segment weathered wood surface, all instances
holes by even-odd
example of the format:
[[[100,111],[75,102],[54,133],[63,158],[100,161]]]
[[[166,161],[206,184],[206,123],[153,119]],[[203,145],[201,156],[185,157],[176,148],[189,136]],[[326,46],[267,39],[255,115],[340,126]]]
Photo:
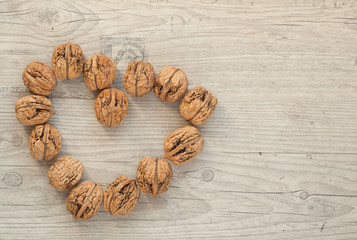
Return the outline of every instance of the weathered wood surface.
[[[0,224],[0,239],[144,239],[202,238],[207,239],[357,239],[357,16],[357,0],[196,0],[94,1],[1,1],[0,6]],[[66,192],[58,192],[49,186],[46,174],[50,164],[33,160],[28,150],[28,138],[31,128],[22,126],[15,118],[14,105],[17,99],[28,94],[21,78],[22,71],[29,62],[40,60],[49,64],[54,46],[67,41],[72,41],[80,44],[87,58],[96,52],[104,53],[115,59],[119,70],[114,86],[122,89],[122,76],[128,62],[133,59],[145,59],[153,64],[157,72],[166,65],[174,65],[184,70],[189,79],[190,87],[203,86],[211,90],[218,98],[219,102],[214,116],[205,124],[199,127],[205,139],[205,148],[196,160],[181,167],[174,166],[174,177],[170,190],[156,199],[143,195],[135,210],[126,217],[112,217],[102,209],[91,221],[77,223],[65,209]],[[168,133],[187,124],[180,116],[177,103],[162,103],[152,93],[139,99],[129,98],[129,113],[123,125],[113,129],[105,129],[95,119],[93,107],[95,95],[87,89],[82,79],[59,81],[57,88],[50,96],[57,114],[50,120],[63,134],[63,148],[60,155],[74,155],[86,165],[84,178],[92,180],[105,187],[121,173],[134,178],[139,160],[147,155],[159,157],[163,155],[163,141]]]

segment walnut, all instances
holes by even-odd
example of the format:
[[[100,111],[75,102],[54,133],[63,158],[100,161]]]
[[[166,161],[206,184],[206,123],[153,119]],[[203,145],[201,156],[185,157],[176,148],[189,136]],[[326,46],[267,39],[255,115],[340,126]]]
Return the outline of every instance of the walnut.
[[[77,220],[87,220],[91,218],[97,214],[101,206],[103,199],[103,189],[98,185],[92,181],[86,180],[71,190],[69,195],[66,200],[66,208],[73,216]]]
[[[46,123],[49,119],[49,118],[55,114],[55,112],[52,107],[52,102],[43,96],[33,95],[29,95],[19,99],[16,103],[15,108],[16,116],[19,122],[26,126],[31,126]]]
[[[116,77],[117,68],[116,65],[109,57],[95,53],[92,57],[88,59],[84,65],[83,75],[86,85],[89,89],[93,91],[102,90],[110,87],[113,83]]]
[[[131,179],[124,175],[120,175],[115,181],[110,184],[104,193],[104,197],[103,204],[104,209],[114,216],[125,215],[130,213],[135,207],[140,197],[140,190],[136,184],[136,181]]]
[[[171,66],[167,66],[161,70],[156,80],[154,90],[155,95],[160,98],[164,102],[174,102],[180,99],[183,94],[187,91],[188,87],[188,81],[186,76],[184,72],[180,69]]]
[[[75,186],[79,182],[83,175],[84,166],[80,161],[73,157],[67,156],[63,156],[58,158],[54,164],[49,168],[48,173],[49,184],[55,188],[61,191],[67,190]]]
[[[52,67],[57,78],[64,80],[71,79],[75,78],[79,76],[83,70],[84,58],[82,50],[79,45],[73,43],[67,42],[56,47],[53,52],[52,59]]]
[[[172,169],[170,164],[167,160],[163,159],[157,159],[150,157],[144,157],[140,162],[137,169],[137,182],[140,188],[143,193],[152,195],[155,199],[159,194],[166,192],[168,190],[170,183],[172,179]]]
[[[61,149],[62,145],[61,134],[58,129],[48,123],[44,123],[46,124],[37,125],[34,127],[29,138],[29,145],[32,157],[37,160],[42,160],[49,161],[54,159],[59,153]]]
[[[177,165],[181,165],[192,160],[202,151],[204,144],[203,138],[197,128],[191,126],[187,126],[176,130],[167,136],[164,143],[165,157],[170,160]]]
[[[190,90],[182,99],[180,106],[180,111],[182,116],[188,121],[193,124],[198,125],[202,124],[208,120],[212,115],[215,109],[217,103],[217,99],[210,91],[205,89],[202,87],[197,87]]]
[[[123,78],[123,85],[129,95],[136,97],[140,97],[150,92],[154,86],[155,78],[155,72],[153,67],[150,63],[141,61],[133,61],[129,63],[129,64],[125,74]]]
[[[98,96],[95,101],[95,113],[97,118],[100,123],[108,127],[113,127],[121,124],[124,120],[128,111],[128,100],[124,92],[120,90],[113,88],[109,88],[111,89],[106,89],[101,92]]]
[[[45,63],[37,61],[38,62],[33,62],[29,64],[26,66],[22,76],[24,83],[29,89],[31,91],[36,94],[41,95],[48,95],[55,89],[57,82],[56,76],[50,67],[45,64]]]

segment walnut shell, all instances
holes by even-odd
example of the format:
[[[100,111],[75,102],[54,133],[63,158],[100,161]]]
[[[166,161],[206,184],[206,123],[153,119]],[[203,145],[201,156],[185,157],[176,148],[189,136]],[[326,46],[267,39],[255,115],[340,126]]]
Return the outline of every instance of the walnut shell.
[[[95,53],[92,57],[88,59],[84,65],[83,75],[86,85],[89,89],[93,91],[102,90],[110,87],[113,83],[116,77],[117,69],[116,65],[109,57]]]
[[[83,71],[84,57],[81,47],[78,45],[73,43],[67,42],[56,47],[53,52],[52,59],[52,67],[57,78],[64,80],[71,79],[78,77],[81,73]]]
[[[154,92],[156,96],[160,98],[164,102],[174,102],[180,99],[183,94],[187,91],[188,87],[188,81],[186,76],[184,72],[180,69],[171,66],[167,66],[161,70],[155,82]]]
[[[181,165],[188,162],[192,160],[202,151],[204,144],[203,138],[197,128],[191,126],[187,126],[176,130],[167,136],[164,143],[165,157],[170,160],[177,165]]]
[[[97,97],[95,101],[95,111],[96,117],[100,123],[108,127],[113,127],[121,124],[124,120],[127,114],[128,110],[128,101],[127,97],[123,91],[113,88],[109,88],[111,89],[106,89],[101,92]]]
[[[188,121],[193,124],[198,125],[202,124],[208,120],[212,115],[215,109],[217,103],[217,99],[210,91],[205,89],[202,87],[197,87],[192,89],[182,98],[180,106],[180,111],[182,116]]]
[[[137,170],[137,182],[140,188],[143,193],[152,195],[155,199],[159,194],[166,192],[168,190],[170,183],[172,179],[172,169],[170,164],[167,160],[163,159],[157,159],[150,157],[146,157],[140,160]]]
[[[104,209],[114,216],[125,215],[130,213],[135,207],[140,197],[140,189],[136,184],[136,180],[130,179],[124,175],[120,175],[115,181],[110,184],[104,193],[104,197],[103,204]]]
[[[41,95],[48,95],[55,89],[57,82],[56,76],[55,75],[52,69],[44,63],[42,62],[36,61],[38,62],[33,62],[29,64],[26,66],[22,76],[24,83],[29,89],[31,91],[36,94]]]
[[[70,191],[70,193],[66,200],[66,208],[73,216],[77,220],[87,220],[91,218],[97,214],[101,206],[103,199],[103,191],[102,187],[91,181],[87,180],[78,185]]]
[[[32,157],[37,160],[42,160],[49,161],[54,159],[59,153],[62,147],[62,143],[61,134],[58,129],[48,123],[44,123],[46,124],[36,125],[33,129],[29,138],[29,145]]]
[[[56,113],[52,107],[52,104],[50,100],[43,96],[33,95],[29,95],[19,99],[16,103],[15,108],[16,116],[19,122],[26,126],[33,126],[38,124],[42,124],[47,122],[51,116],[52,116]]]
[[[67,156],[63,156],[58,158],[54,164],[49,168],[48,173],[49,184],[58,190],[62,191],[67,190],[75,186],[79,182],[83,175],[84,166],[79,160],[73,157]]]
[[[155,72],[153,67],[150,63],[141,61],[133,61],[129,63],[129,64],[125,74],[123,78],[123,85],[129,95],[136,97],[140,97],[150,92],[154,86],[155,78]]]

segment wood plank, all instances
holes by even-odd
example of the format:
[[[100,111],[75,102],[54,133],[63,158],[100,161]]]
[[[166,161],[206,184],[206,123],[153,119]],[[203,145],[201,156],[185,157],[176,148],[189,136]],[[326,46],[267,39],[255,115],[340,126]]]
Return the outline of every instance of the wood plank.
[[[188,239],[357,239],[357,162],[357,93],[357,44],[357,3],[353,0],[197,0],[193,1],[161,0],[81,0],[77,1],[0,1],[0,10],[0,160],[0,239],[99,239]],[[217,108],[212,118],[199,128],[205,140],[204,150],[194,161],[179,167],[173,165],[174,177],[169,191],[155,199],[142,195],[136,209],[128,216],[112,217],[102,209],[94,218],[86,222],[75,222],[65,209],[65,199],[68,193],[54,190],[48,183],[46,175],[50,163],[32,160],[28,147],[28,137],[32,127],[23,127],[15,118],[14,107],[16,100],[30,93],[23,84],[21,74],[26,64],[38,60],[50,64],[52,52],[55,46],[66,41],[72,41],[80,44],[87,59],[96,52],[103,53],[114,59],[119,69],[114,86],[122,90],[122,77],[128,63],[135,59],[151,61],[157,73],[166,65],[173,65],[182,69],[188,76],[190,87],[203,86],[211,90],[218,98]],[[84,179],[92,179],[104,188],[121,173],[134,178],[139,160],[147,155],[163,157],[163,141],[170,132],[187,124],[178,111],[179,103],[163,103],[152,93],[137,100],[129,96],[129,114],[121,126],[111,129],[103,128],[94,117],[94,100],[97,94],[88,90],[81,77],[70,81],[59,81],[56,90],[49,96],[57,113],[49,121],[60,130],[63,136],[63,148],[60,155],[73,155],[85,164]]]

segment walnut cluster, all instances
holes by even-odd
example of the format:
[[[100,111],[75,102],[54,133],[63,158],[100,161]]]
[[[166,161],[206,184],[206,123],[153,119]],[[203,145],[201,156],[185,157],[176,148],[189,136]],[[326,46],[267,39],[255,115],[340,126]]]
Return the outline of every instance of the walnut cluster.
[[[33,62],[26,66],[22,75],[25,86],[36,95],[25,96],[17,101],[15,107],[16,116],[19,122],[26,126],[34,126],[29,137],[29,146],[32,157],[37,160],[52,161],[59,155],[62,147],[62,137],[60,131],[48,122],[55,113],[50,100],[46,98],[57,86],[57,78],[63,80],[77,78],[82,72],[86,86],[93,91],[100,91],[94,103],[94,110],[97,120],[106,127],[113,127],[122,124],[128,112],[128,98],[123,91],[111,87],[116,78],[117,68],[113,60],[106,56],[96,53],[85,62],[81,46],[68,42],[55,47],[52,57],[52,69],[44,63],[39,61]],[[169,160],[176,165],[181,165],[193,160],[203,150],[204,142],[202,135],[196,127],[190,126],[185,126],[174,131],[167,136],[164,142],[165,159],[156,157],[146,157],[141,159],[137,167],[136,180],[123,175],[118,176],[107,188],[104,193],[101,186],[90,180],[81,181],[84,173],[84,164],[76,158],[67,155],[59,157],[50,167],[47,174],[50,186],[60,191],[71,190],[66,200],[66,208],[76,220],[88,220],[95,216],[100,210],[102,203],[105,210],[112,216],[126,215],[133,211],[139,201],[141,193],[150,195],[154,198],[168,191],[173,177],[173,171]],[[164,67],[156,77],[154,68],[150,63],[142,61],[131,61],[123,77],[123,86],[127,93],[133,97],[141,97],[153,91],[163,102],[175,102],[182,98],[180,106],[180,111],[183,118],[195,125],[203,124],[212,116],[218,100],[210,91],[198,86],[188,91],[188,80],[185,73],[181,69],[171,66]]]

